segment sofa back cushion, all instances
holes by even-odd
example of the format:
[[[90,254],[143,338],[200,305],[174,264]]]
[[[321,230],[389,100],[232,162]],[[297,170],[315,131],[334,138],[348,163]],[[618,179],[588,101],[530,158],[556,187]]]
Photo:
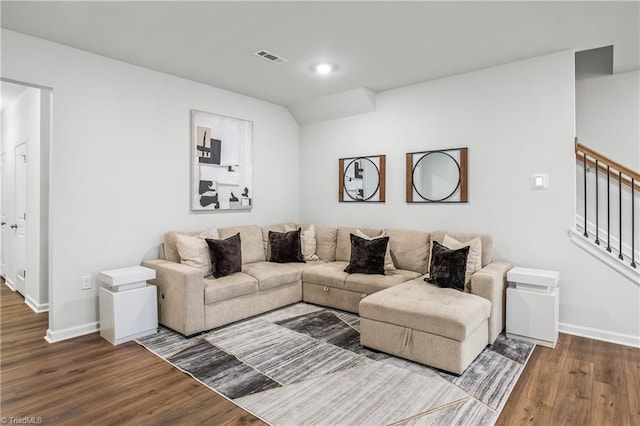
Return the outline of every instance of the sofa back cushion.
[[[361,232],[370,237],[376,237],[383,231],[379,229],[359,227],[341,227],[337,229],[336,249],[335,260],[349,262],[351,257],[351,245],[350,234],[355,233],[358,228]]]
[[[266,260],[265,252],[262,234],[262,229],[256,225],[250,225],[244,226],[222,228],[218,228],[219,234],[221,239],[226,239],[240,232],[241,243],[242,263],[245,264],[258,262]]]
[[[336,260],[336,254],[337,228],[321,226],[315,226],[316,244],[316,253],[320,260],[327,262],[332,262]],[[305,224],[299,224],[303,229],[308,225]]]
[[[482,258],[481,262],[483,267],[491,263],[493,256],[493,243],[492,236],[486,234],[468,233],[456,233],[441,231],[434,231],[431,235],[432,240],[442,244],[444,239],[445,234],[453,238],[462,243],[466,243],[476,237],[480,237],[482,245]]]
[[[401,229],[385,229],[390,238],[389,243],[390,245],[391,255],[395,265],[399,269],[413,271],[422,274],[426,274],[428,270],[430,238],[430,233],[425,231]]]
[[[180,259],[177,248],[176,243],[176,235],[181,235],[194,236],[198,234],[198,232],[187,232],[173,231],[169,231],[164,234],[164,245],[163,249],[164,253],[164,259],[173,262],[180,263]]]

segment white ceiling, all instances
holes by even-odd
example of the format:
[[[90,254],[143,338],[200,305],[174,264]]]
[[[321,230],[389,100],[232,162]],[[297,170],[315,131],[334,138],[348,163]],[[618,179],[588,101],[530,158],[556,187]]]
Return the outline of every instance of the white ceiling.
[[[614,73],[639,69],[639,39],[640,3],[636,2],[337,2],[56,2],[21,2],[1,1],[2,27],[43,38],[116,59],[280,104],[287,105],[361,87],[376,92],[566,49],[584,50],[614,44]],[[320,77],[310,70],[318,61],[329,61],[339,68],[332,76]],[[252,55],[263,48],[288,59],[284,64],[276,65]]]

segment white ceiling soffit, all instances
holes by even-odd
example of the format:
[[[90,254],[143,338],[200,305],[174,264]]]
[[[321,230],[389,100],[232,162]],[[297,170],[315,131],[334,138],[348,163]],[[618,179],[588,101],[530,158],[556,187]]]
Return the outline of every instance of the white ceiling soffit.
[[[576,52],[575,57],[575,75],[577,80],[605,75],[609,75],[613,74],[613,64],[614,50],[612,45],[604,47]]]
[[[221,2],[105,1],[63,2],[1,1],[2,27],[67,45],[137,65],[283,105],[292,105],[306,100],[363,87],[376,92],[567,49],[582,50],[614,45],[614,73],[639,68],[639,3],[610,1],[516,2],[369,2],[365,1],[341,2]],[[321,60],[337,65],[337,72],[322,78],[312,72],[311,68]],[[288,59],[287,63],[273,64],[253,54],[265,49]]]
[[[363,88],[359,88],[304,101],[288,106],[290,112],[299,125],[301,125],[359,114],[375,111],[376,107],[376,94],[370,90]]]

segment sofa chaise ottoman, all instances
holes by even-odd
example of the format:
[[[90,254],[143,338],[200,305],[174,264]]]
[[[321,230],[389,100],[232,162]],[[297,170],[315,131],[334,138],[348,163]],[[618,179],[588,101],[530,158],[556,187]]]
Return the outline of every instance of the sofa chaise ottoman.
[[[360,322],[361,344],[368,347],[457,374],[461,374],[485,347],[488,341],[488,321],[491,311],[491,302],[483,298],[453,289],[445,289],[429,284],[418,278],[369,295],[360,302]]]

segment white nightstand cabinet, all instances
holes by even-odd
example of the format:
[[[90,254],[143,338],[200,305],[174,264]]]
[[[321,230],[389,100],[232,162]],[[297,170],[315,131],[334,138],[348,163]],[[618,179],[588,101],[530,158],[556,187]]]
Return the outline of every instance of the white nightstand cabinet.
[[[529,341],[544,346],[555,348],[558,336],[559,310],[559,272],[516,267],[507,272],[507,279],[511,284],[507,289],[507,318],[506,325],[507,337]]]
[[[155,271],[149,268],[141,267],[133,267],[100,272],[99,279],[105,283],[99,290],[100,326],[101,336],[113,344],[117,345],[134,339],[156,333],[158,325],[157,318],[157,298],[155,285],[146,285],[146,280],[155,278]]]

